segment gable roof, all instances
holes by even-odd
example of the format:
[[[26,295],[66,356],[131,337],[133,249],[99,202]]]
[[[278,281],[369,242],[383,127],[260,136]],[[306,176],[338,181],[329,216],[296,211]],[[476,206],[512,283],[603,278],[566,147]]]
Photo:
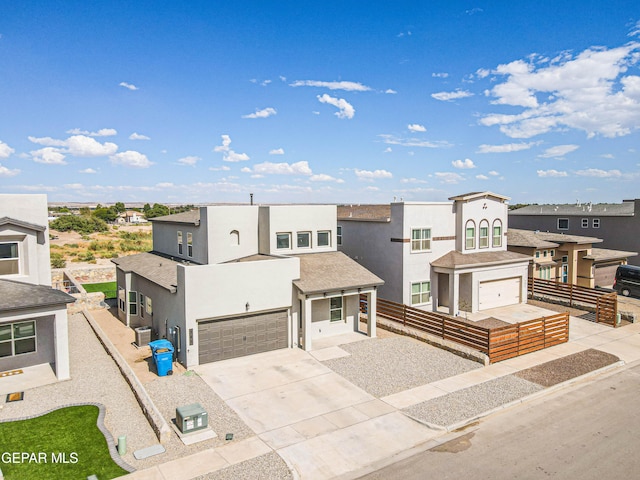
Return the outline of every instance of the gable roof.
[[[341,220],[363,220],[389,222],[391,213],[391,204],[362,204],[352,205],[337,205],[337,218]]]
[[[472,192],[448,198],[449,200],[456,201],[464,201],[464,202],[472,200],[479,198],[486,198],[491,197],[496,199],[502,202],[504,202],[510,199],[510,197],[508,197],[490,192],[487,191],[483,192]]]
[[[604,240],[594,237],[582,236],[559,233],[535,231],[515,229],[509,229],[507,232],[507,245],[514,246],[545,248],[552,248],[557,247],[563,243],[589,244],[600,243]]]
[[[175,214],[156,217],[149,219],[150,222],[167,223],[192,224],[199,227],[200,221],[200,211],[201,210],[197,209]]]
[[[147,252],[118,258],[110,260],[126,273],[132,272],[168,290],[174,294],[177,290],[177,268],[178,262],[152,252]]]
[[[454,250],[431,262],[431,266],[436,267],[449,268],[453,269],[460,268],[470,268],[524,262],[530,262],[531,256],[509,251],[494,251],[465,254],[459,251]]]
[[[315,253],[292,255],[300,259],[300,279],[292,282],[302,293],[307,294],[376,286],[384,284],[384,281],[356,262],[341,252],[324,252],[322,253]]]
[[[0,226],[7,225],[14,225],[22,227],[28,229],[36,231],[43,232],[47,230],[47,226],[38,225],[20,220],[14,219],[7,216],[0,218]]]
[[[592,260],[599,262],[611,260],[619,260],[638,255],[638,253],[634,252],[622,251],[618,250],[595,248],[591,248],[591,254],[582,257],[583,259]]]
[[[596,216],[634,216],[634,201],[625,201],[620,204],[611,204],[607,203],[597,204],[562,204],[532,205],[509,211],[509,215],[520,216],[579,216],[583,217]]]
[[[69,303],[73,303],[77,300],[67,293],[54,289],[49,286],[28,284],[12,280],[0,279],[0,311],[8,311],[39,307],[63,306]]]

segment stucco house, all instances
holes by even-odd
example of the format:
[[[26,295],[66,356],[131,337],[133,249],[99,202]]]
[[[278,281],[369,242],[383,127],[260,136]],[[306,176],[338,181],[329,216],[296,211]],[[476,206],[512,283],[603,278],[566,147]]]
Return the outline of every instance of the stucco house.
[[[388,205],[339,205],[338,220],[339,249],[384,280],[385,284],[380,287],[378,294],[381,298],[427,310],[444,310],[454,315],[462,311],[474,312],[495,307],[526,302],[527,277],[529,257],[518,253],[507,251],[506,233],[507,221],[507,197],[488,192],[476,192],[449,198],[449,202],[395,202]]]
[[[637,252],[630,252],[592,247],[602,242],[600,238],[560,233],[533,231],[509,228],[507,235],[507,246],[509,251],[517,252],[530,256],[529,277],[558,281],[591,288],[596,286],[607,287],[612,285],[615,277],[615,273],[618,266],[627,264],[628,258],[636,256]]]
[[[509,227],[518,229],[586,236],[590,236],[602,239],[601,248],[633,252],[640,252],[640,199],[624,200],[620,203],[603,203],[597,204],[590,203],[532,205],[509,211]],[[629,264],[640,266],[640,256],[629,257]]]
[[[313,341],[319,338],[359,330],[359,294],[366,295],[370,303],[375,305],[377,288],[383,284],[382,280],[337,250],[336,207],[329,205],[226,206],[214,205],[187,212],[152,219],[154,251],[111,260],[117,265],[118,313],[122,322],[131,327],[150,326],[154,338],[167,338],[175,345],[178,360],[186,367],[280,348],[295,347],[311,350]],[[375,308],[369,312],[367,335],[375,337]]]
[[[50,364],[59,380],[70,379],[68,336],[67,304],[76,301],[70,295],[51,288],[51,273],[49,247],[47,199],[45,195],[18,195],[0,194],[0,372],[16,370],[42,364]]]

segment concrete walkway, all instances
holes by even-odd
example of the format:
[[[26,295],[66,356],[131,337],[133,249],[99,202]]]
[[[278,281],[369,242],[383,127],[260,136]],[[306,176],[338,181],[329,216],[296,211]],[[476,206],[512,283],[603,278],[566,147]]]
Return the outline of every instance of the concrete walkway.
[[[640,324],[631,324],[617,329],[570,317],[570,342],[548,349],[512,359],[378,399],[358,388],[326,367],[318,360],[349,354],[340,348],[340,344],[363,339],[357,334],[335,337],[310,354],[296,349],[282,350],[200,366],[198,371],[215,392],[225,400],[258,435],[238,444],[209,450],[129,475],[125,478],[162,480],[193,478],[272,451],[278,453],[288,464],[298,478],[355,478],[370,465],[382,466],[400,456],[432,447],[445,430],[432,429],[405,416],[400,410],[404,408],[581,351],[593,348],[615,355],[627,364],[640,359]]]

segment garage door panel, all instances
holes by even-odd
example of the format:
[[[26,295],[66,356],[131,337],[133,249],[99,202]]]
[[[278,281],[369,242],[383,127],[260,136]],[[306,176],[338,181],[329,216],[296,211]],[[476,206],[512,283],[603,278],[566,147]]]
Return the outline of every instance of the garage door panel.
[[[206,363],[284,348],[288,347],[287,336],[288,317],[287,310],[264,314],[252,315],[230,319],[198,323],[199,341],[199,363]]]
[[[483,310],[517,304],[521,302],[521,277],[510,278],[490,281],[480,282],[479,287],[479,310]]]
[[[616,264],[614,265],[610,265],[600,266],[596,267],[594,275],[595,279],[595,286],[606,287],[610,287],[614,284],[616,269],[620,265]]]

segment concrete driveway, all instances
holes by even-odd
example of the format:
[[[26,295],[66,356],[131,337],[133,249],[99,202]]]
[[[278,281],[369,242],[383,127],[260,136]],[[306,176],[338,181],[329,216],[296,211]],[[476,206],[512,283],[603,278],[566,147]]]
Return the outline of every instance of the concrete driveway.
[[[254,431],[266,445],[277,452],[301,477],[314,479],[333,478],[355,471],[428,441],[441,433],[416,422],[386,403],[372,396],[323,365],[309,354],[299,349],[285,349],[195,367],[202,378]]]

